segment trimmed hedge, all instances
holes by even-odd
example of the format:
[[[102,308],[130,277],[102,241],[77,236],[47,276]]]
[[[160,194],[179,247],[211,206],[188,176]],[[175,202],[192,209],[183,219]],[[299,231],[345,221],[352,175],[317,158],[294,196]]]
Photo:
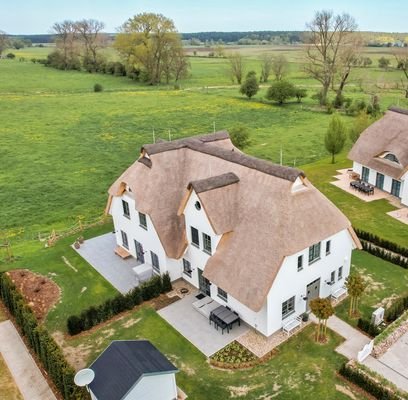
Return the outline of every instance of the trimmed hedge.
[[[88,330],[102,322],[103,322],[124,311],[129,310],[145,301],[158,297],[161,293],[165,293],[172,290],[172,286],[169,274],[165,272],[162,276],[156,275],[149,280],[125,294],[126,295],[119,294],[112,299],[107,300],[99,306],[92,306],[85,310],[79,315],[70,316],[67,320],[67,330],[70,335],[75,335],[83,331]]]
[[[20,328],[21,333],[26,338],[29,345],[36,355],[63,398],[65,400],[88,399],[89,395],[84,388],[77,387],[74,383],[74,379],[75,371],[66,360],[62,351],[52,337],[44,327],[38,324],[37,320],[32,310],[26,303],[24,299],[10,278],[6,273],[0,273],[0,297]]]
[[[408,311],[408,294],[404,294],[406,295],[401,296],[398,298],[385,310],[384,317],[387,322],[392,322],[399,318],[407,309]]]
[[[369,253],[375,256],[397,265],[405,269],[408,269],[408,259],[404,256],[390,253],[391,250],[384,249],[375,244],[369,242],[363,239],[360,239],[363,249]]]
[[[393,252],[402,256],[408,258],[408,247],[404,247],[397,244],[393,242],[381,238],[376,235],[359,229],[355,229],[356,235],[361,239],[370,242],[375,245],[383,248]]]
[[[382,400],[398,400],[407,399],[407,397],[401,393],[396,389],[390,385],[386,385],[386,381],[382,378],[381,381],[373,376],[369,375],[363,368],[358,365],[349,362],[343,364],[339,371],[340,374],[348,380],[357,385],[377,399]]]
[[[357,323],[357,327],[368,334],[373,338],[380,334],[383,331],[378,327],[371,323],[371,321],[363,319],[364,318],[359,318]]]

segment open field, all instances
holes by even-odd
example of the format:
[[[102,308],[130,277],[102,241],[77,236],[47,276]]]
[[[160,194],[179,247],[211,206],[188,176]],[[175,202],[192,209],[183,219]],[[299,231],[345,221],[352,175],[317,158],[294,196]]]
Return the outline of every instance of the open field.
[[[343,392],[352,393],[354,399],[365,399],[359,394],[353,393],[349,385],[335,375],[344,358],[333,351],[343,340],[333,333],[329,333],[329,343],[322,346],[313,342],[313,326],[309,326],[302,332],[280,347],[278,354],[266,363],[246,371],[224,371],[210,367],[205,358],[195,347],[169,325],[151,308],[143,307],[138,311],[129,313],[123,318],[107,325],[97,331],[68,340],[65,344],[69,352],[85,359],[89,365],[105,347],[114,339],[126,339],[147,338],[181,370],[177,375],[177,383],[187,394],[189,398],[197,400],[238,398],[253,399],[270,399],[274,398],[285,399],[332,399],[345,400],[351,398]]]

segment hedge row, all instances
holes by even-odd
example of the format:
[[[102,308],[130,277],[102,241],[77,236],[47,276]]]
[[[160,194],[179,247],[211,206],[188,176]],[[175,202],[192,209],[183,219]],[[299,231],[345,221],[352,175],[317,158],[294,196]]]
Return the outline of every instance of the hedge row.
[[[378,246],[367,241],[363,239],[361,239],[362,246],[364,250],[371,254],[375,256],[383,259],[387,261],[400,266],[405,269],[408,269],[408,259],[403,256],[391,253],[390,251],[379,247]]]
[[[38,324],[37,320],[33,312],[6,273],[0,274],[0,296],[3,302],[13,316],[20,329],[23,336],[26,337],[28,343],[39,359],[58,390],[65,400],[85,399],[90,398],[85,389],[77,387],[74,383],[74,379],[75,371],[66,360],[62,351],[52,337],[45,328]]]
[[[70,316],[67,321],[67,330],[71,336],[90,329],[95,326],[126,310],[129,310],[145,301],[158,297],[162,293],[169,292],[172,288],[170,277],[167,272],[161,276],[156,275],[146,282],[130,291],[126,295],[118,294],[114,299],[109,299],[97,307],[92,306],[85,310],[79,315]]]
[[[379,237],[378,236],[368,232],[359,229],[355,229],[356,235],[361,239],[370,242],[375,245],[383,248],[392,252],[400,255],[404,257],[408,258],[408,247],[404,247],[399,245],[395,243]]]
[[[340,374],[348,380],[357,385],[377,399],[384,400],[398,400],[407,399],[407,397],[389,384],[387,385],[385,379],[377,379],[373,376],[369,375],[362,367],[353,363],[348,362],[343,364],[339,371]]]
[[[393,302],[390,307],[389,307],[385,310],[384,317],[387,322],[392,322],[396,320],[398,318],[407,310],[408,310],[408,294],[399,297],[395,300]]]
[[[364,318],[359,318],[357,323],[357,327],[361,330],[365,332],[373,338],[380,334],[383,331],[379,327],[371,323],[371,321],[363,319]]]

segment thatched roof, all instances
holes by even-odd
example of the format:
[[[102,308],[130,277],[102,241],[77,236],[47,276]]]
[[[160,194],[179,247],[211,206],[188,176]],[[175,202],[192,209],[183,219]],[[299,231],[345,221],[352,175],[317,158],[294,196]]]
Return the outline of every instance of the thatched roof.
[[[408,170],[408,110],[392,107],[386,112],[385,116],[371,125],[362,133],[350,152],[348,158],[382,173],[396,179],[400,179],[404,173]],[[400,162],[398,163],[383,158],[382,155],[388,152],[394,154]]]
[[[283,167],[245,155],[233,146],[226,131],[214,135],[143,146],[142,157],[150,160],[150,167],[136,161],[109,189],[110,196],[119,196],[124,191],[126,184],[130,186],[138,210],[149,215],[153,223],[168,256],[177,259],[182,257],[187,246],[184,217],[179,208],[191,190],[197,189],[197,194],[215,232],[223,236],[216,250],[205,266],[204,276],[255,312],[261,309],[284,258],[308,247],[350,226],[350,222],[337,208],[304,178],[303,172],[293,168]],[[302,179],[305,186],[299,190],[292,190],[293,184],[297,178]]]

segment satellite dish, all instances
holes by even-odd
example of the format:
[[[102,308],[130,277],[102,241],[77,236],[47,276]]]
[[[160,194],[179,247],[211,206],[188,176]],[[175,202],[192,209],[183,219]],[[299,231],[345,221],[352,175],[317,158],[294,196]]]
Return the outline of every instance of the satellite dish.
[[[77,372],[74,378],[74,383],[78,386],[83,387],[88,385],[94,380],[95,376],[95,372],[91,369],[86,368],[88,369],[83,369]]]

